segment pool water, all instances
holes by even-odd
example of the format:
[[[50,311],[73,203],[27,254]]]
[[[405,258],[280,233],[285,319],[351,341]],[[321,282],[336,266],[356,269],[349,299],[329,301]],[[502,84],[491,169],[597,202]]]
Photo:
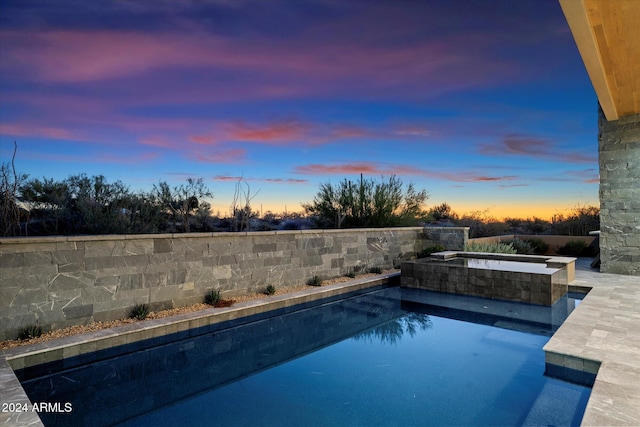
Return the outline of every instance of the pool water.
[[[447,260],[438,260],[438,262],[452,263],[456,263],[463,266],[471,268],[515,272],[539,274],[552,274],[560,270],[559,268],[548,267],[545,263],[529,262],[506,260],[471,258],[452,258]]]
[[[551,334],[537,322],[524,322],[519,313],[528,311],[527,305],[501,302],[497,310],[509,313],[510,319],[495,313],[482,313],[480,324],[461,320],[460,313],[471,305],[491,310],[490,301],[457,296],[446,296],[448,306],[457,298],[464,309],[454,309],[419,302],[432,300],[428,292],[411,291],[411,303],[403,302],[403,289],[388,288],[213,333],[41,378],[26,381],[22,384],[33,401],[73,401],[74,412],[70,414],[42,414],[45,425],[202,426],[207,425],[241,426],[326,425],[364,426],[525,425],[579,425],[591,389],[544,376],[545,367],[543,347]],[[456,315],[447,317],[447,309]]]

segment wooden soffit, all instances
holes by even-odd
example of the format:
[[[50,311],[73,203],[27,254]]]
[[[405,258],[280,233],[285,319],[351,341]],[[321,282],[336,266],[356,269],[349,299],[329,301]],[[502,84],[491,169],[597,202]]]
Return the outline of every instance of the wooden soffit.
[[[627,115],[640,114],[640,0],[558,0],[561,6],[579,50],[606,118],[611,121]]]

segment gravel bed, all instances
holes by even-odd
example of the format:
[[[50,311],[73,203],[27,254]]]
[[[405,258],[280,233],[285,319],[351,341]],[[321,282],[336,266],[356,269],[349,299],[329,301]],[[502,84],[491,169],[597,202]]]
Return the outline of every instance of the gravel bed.
[[[92,322],[86,325],[80,325],[57,329],[43,333],[40,337],[24,340],[8,340],[0,342],[0,350],[8,349],[20,346],[43,342],[60,338],[98,330],[111,328],[131,323],[144,321],[147,319],[154,319],[163,318],[185,313],[200,311],[212,307],[204,303],[198,303],[192,305],[149,313],[145,320],[139,320],[131,318],[99,322]],[[234,303],[260,299],[268,296],[264,293],[252,293],[234,297],[229,300],[222,300],[220,305],[224,305],[228,306]],[[276,288],[275,295],[280,295],[317,287],[304,284],[306,285],[299,285]],[[335,278],[322,281],[322,286],[350,281],[355,279],[345,276]],[[361,274],[356,276],[357,279],[376,276],[377,274],[371,273]],[[382,273],[391,273],[399,270],[386,270]]]

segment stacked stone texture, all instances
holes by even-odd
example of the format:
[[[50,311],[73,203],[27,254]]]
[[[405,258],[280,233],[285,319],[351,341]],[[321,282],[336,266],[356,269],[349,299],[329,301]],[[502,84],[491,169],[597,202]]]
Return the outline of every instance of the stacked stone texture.
[[[599,128],[599,155],[601,226],[600,241],[601,271],[609,273],[640,275],[640,115],[627,116],[611,122],[607,121],[600,109]]]
[[[445,262],[428,258],[421,260],[404,262],[402,266],[401,287],[416,288],[434,291],[533,304],[551,306],[568,291],[566,273],[560,270],[547,273],[535,274],[527,272],[505,271],[500,271],[492,269],[484,269],[468,268],[465,263],[455,264],[451,261]]]
[[[226,297],[264,290],[267,285],[282,286],[305,284],[311,277],[331,278],[376,267],[383,269],[396,267],[430,244],[441,243],[426,238],[423,228],[405,228],[253,232],[249,233],[201,233],[166,235],[101,236],[0,239],[0,339],[15,338],[20,328],[37,323],[45,330],[126,317],[135,304],[149,304],[152,310],[179,307],[202,301],[208,289],[217,289]],[[463,234],[467,229],[459,228],[457,232]]]

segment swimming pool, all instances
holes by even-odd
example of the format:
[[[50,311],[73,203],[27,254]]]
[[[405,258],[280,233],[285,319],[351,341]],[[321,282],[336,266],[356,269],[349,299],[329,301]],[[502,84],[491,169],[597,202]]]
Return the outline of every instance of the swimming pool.
[[[459,296],[396,288],[387,288],[230,328],[224,328],[208,334],[22,382],[32,401],[71,402],[72,413],[41,414],[45,425],[315,425],[578,425],[591,389],[544,376],[545,365],[542,347],[557,326],[557,313],[550,315],[552,308]],[[573,302],[562,300],[561,313]]]

